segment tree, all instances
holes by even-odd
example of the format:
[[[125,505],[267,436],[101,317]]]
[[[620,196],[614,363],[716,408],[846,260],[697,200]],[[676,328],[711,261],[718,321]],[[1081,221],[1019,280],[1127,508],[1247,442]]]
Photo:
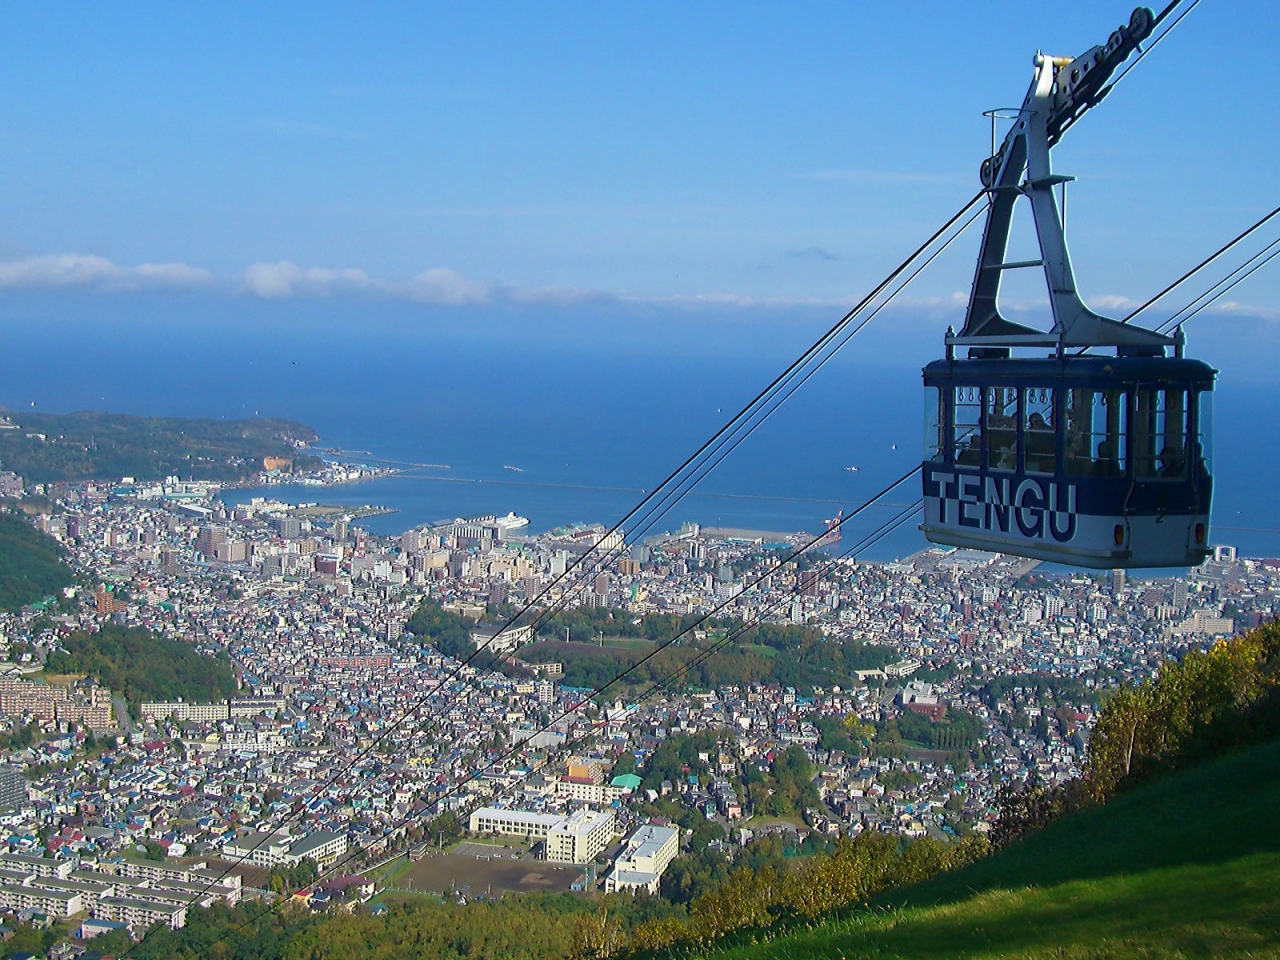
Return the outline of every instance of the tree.
[[[159,862],[163,862],[167,856],[165,848],[155,841],[145,840],[140,844],[144,849],[144,855],[146,859]]]
[[[103,685],[125,694],[135,706],[143,700],[171,701],[180,698],[196,701],[208,701],[230,697],[236,690],[235,676],[229,659],[224,652],[210,657],[198,651],[193,644],[160,636],[145,629],[106,625],[95,632],[76,631],[61,639],[62,650],[50,654],[45,668],[54,673],[85,673],[97,677]]]
[[[442,655],[462,659],[474,652],[475,648],[470,637],[470,630],[475,624],[475,620],[445,610],[433,600],[424,599],[405,626],[406,631],[431,643]]]
[[[635,773],[637,768],[634,754],[628,750],[624,750],[615,760],[612,770],[612,775],[615,777]]]
[[[621,926],[616,918],[610,918],[608,908],[602,907],[597,912],[584,914],[579,918],[574,928],[572,957],[576,960],[604,960],[614,955],[622,945],[623,937]]]

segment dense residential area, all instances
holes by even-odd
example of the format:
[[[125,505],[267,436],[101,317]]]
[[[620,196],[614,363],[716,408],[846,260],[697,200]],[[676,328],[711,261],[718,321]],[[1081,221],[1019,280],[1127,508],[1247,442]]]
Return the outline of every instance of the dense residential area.
[[[1062,784],[1077,776],[1106,691],[1147,678],[1165,660],[1261,622],[1277,612],[1280,562],[1240,558],[1227,546],[1185,578],[1046,572],[1033,561],[935,548],[889,563],[833,558],[835,543],[792,557],[805,537],[683,527],[632,545],[599,524],[529,534],[515,515],[451,521],[382,539],[341,513],[308,511],[263,498],[228,507],[215,483],[164,483],[55,483],[28,490],[44,506],[20,521],[50,537],[70,567],[66,586],[0,615],[1,804],[0,903],[18,929],[55,922],[65,935],[121,930],[137,938],[155,923],[180,930],[193,909],[288,900],[311,911],[376,910],[417,896],[486,901],[511,893],[627,893],[686,903],[737,859],[747,863],[763,849],[804,853],[864,834],[957,844],[990,833],[1008,784]],[[535,597],[544,616],[511,618]]]

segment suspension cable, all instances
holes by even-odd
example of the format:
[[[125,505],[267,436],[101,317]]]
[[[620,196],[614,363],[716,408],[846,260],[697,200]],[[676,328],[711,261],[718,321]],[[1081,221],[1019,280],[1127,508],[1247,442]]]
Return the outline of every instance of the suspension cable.
[[[494,637],[500,636],[595,554],[600,543],[605,543],[674,481],[678,487],[687,481],[684,473],[692,466],[695,470],[754,418],[816,357],[843,333],[857,316],[956,224],[976,204],[986,199],[986,190],[979,190],[861,300],[811,345],[766,387],[612,526],[601,539],[530,599],[499,628]],[[318,793],[322,793],[336,783],[428,703],[435,692],[446,687],[493,642],[491,638],[457,663],[448,676],[433,689],[416,698],[402,713],[365,747],[359,750],[322,784]],[[302,803],[274,826],[273,831],[283,829],[304,815],[310,805]],[[230,865],[216,878],[209,882],[209,888],[228,875],[235,865]],[[272,831],[267,831],[254,849],[266,842]],[[761,416],[746,432],[754,431],[763,420]],[[954,240],[953,236],[944,244],[943,249]],[[668,489],[663,498],[672,497]],[[961,232],[973,221],[972,216]],[[865,326],[865,320],[854,332]],[[926,263],[938,255],[939,249]]]
[[[1134,310],[1118,322],[1127,323],[1215,260],[1220,256],[1249,236],[1280,213],[1280,205],[1272,210],[1189,270]]]
[[[733,630],[710,648],[663,678],[651,682],[649,687],[637,697],[634,705],[639,706],[669,687],[675,679],[760,624],[768,613],[775,611],[789,598],[783,595]],[[650,654],[548,721],[533,734],[545,733],[575,713],[641,664],[689,633],[700,624],[733,601],[735,597],[718,606],[681,631]],[[871,547],[904,523],[924,502],[918,500],[838,556],[826,560],[824,565],[829,567]],[[507,759],[524,746],[527,740],[512,746],[500,756],[490,759],[479,769],[455,783],[451,790],[434,801],[437,807],[482,775],[484,768]],[[383,841],[408,825],[414,817],[410,814],[392,828],[346,854],[333,868],[345,866],[374,844]],[[282,898],[259,914],[226,931],[207,948],[247,929],[275,911],[278,905],[288,901]],[[921,470],[917,466],[858,507],[856,511],[840,521],[841,525]],[[825,533],[803,544],[778,563],[778,568],[799,556],[825,538]],[[552,761],[550,754],[539,764],[531,767],[519,780],[508,783],[508,789],[527,779],[547,766]],[[579,745],[595,734],[588,730],[560,745],[560,751]],[[743,594],[774,573],[772,568],[743,589]],[[163,926],[157,925],[135,946],[140,946]]]
[[[1280,237],[1218,283],[1217,286],[1252,262],[1252,266],[1187,314],[1179,318],[1177,315],[1157,328],[1157,332],[1164,332],[1166,328],[1171,328],[1175,321],[1180,324],[1187,322],[1216,301],[1237,285],[1280,254]],[[1272,250],[1265,258],[1258,260],[1267,250]],[[1206,296],[1212,288],[1200,297]],[[1191,304],[1182,309],[1187,310]]]

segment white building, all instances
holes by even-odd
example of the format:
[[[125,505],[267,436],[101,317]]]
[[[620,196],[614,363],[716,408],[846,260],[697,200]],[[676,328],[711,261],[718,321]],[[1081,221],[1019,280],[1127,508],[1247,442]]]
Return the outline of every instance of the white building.
[[[619,890],[644,888],[651,894],[658,894],[660,878],[679,851],[679,828],[647,825],[637,829],[628,840],[626,846],[605,877],[605,892],[615,892]]]
[[[51,889],[31,884],[15,885],[3,882],[0,886],[0,907],[16,913],[32,908],[51,917],[69,917],[85,909],[81,893],[77,891]]]
[[[472,630],[470,637],[477,649],[483,649],[488,652],[501,653],[509,652],[531,641],[533,637],[533,626],[527,625],[513,626],[501,631],[495,626],[481,625]]]
[[[492,833],[546,840],[547,861],[566,863],[587,863],[605,848],[613,837],[616,817],[613,811],[595,812],[585,809],[579,810],[567,817],[558,815],[488,807],[474,810],[469,819],[469,829],[474,833]]]
[[[136,930],[144,930],[156,923],[163,922],[173,929],[180,929],[185,925],[186,915],[186,906],[125,897],[101,897],[98,903],[97,912],[99,918],[123,923]]]
[[[551,862],[570,863],[588,863],[607,847],[614,835],[616,818],[613,810],[598,812],[583,809],[576,811],[551,830],[547,838],[547,860]]]
[[[313,859],[322,870],[333,862],[348,849],[346,836],[331,831],[319,830],[298,838],[286,832],[269,834],[257,831],[246,833],[223,847],[223,856],[230,860],[268,867],[284,865],[289,866],[295,865],[304,859]]]
[[[469,819],[469,830],[474,833],[491,833],[535,839],[545,839],[553,826],[561,822],[565,818],[557,814],[549,814],[489,807],[482,807],[472,812]]]
[[[1169,632],[1174,636],[1192,634],[1197,635],[1220,636],[1228,636],[1234,633],[1234,618],[1220,616],[1212,611],[1203,609],[1194,611],[1192,615],[1178,624],[1171,627]]]

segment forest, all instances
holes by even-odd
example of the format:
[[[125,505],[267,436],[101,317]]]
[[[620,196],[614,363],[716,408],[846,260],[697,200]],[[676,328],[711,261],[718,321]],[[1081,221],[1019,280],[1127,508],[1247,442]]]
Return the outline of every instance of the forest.
[[[815,628],[784,624],[761,623],[745,630],[737,619],[708,619],[674,643],[662,649],[628,675],[629,684],[649,684],[673,677],[670,690],[703,690],[742,684],[775,684],[807,693],[814,687],[849,686],[857,683],[855,671],[880,668],[899,658],[893,648],[858,642],[832,642]],[[557,614],[542,633],[550,638],[524,648],[518,656],[527,663],[560,661],[564,668],[563,683],[573,687],[595,689],[652,651],[591,643],[598,636],[644,639],[662,645],[698,621],[698,617],[651,614],[638,618],[619,610],[578,608]],[[570,643],[560,639],[568,627]]]
[[[695,615],[648,614],[640,617],[618,608],[573,608],[555,613],[540,626],[537,641],[522,648],[514,658],[497,662],[499,658],[484,656],[472,662],[478,668],[496,668],[512,676],[529,676],[531,663],[562,662],[564,685],[595,690],[653,651],[644,645],[598,645],[596,640],[632,640],[669,645],[628,674],[626,683],[644,685],[671,679],[671,690],[701,690],[752,683],[785,685],[806,692],[817,686],[857,684],[855,670],[879,668],[899,658],[891,647],[860,643],[831,642],[816,628],[784,624],[761,623],[744,630],[740,619],[701,619]],[[443,609],[437,602],[425,598],[406,625],[406,630],[444,655],[463,660],[476,650],[469,636],[476,621]],[[517,610],[505,605],[488,611],[490,622],[504,624]],[[689,631],[677,641],[670,642],[683,631]]]
[[[475,620],[444,610],[436,601],[424,599],[405,626],[406,631],[435,647],[440,654],[462,660],[475,650],[470,637],[470,632],[475,624]]]
[[[69,634],[60,641],[62,649],[49,654],[45,667],[48,672],[62,674],[89,674],[113,691],[124,695],[136,710],[141,701],[171,701],[180,698],[190,701],[208,702],[233,696],[237,682],[229,659],[224,652],[213,657],[200,653],[191,644],[159,636],[146,629],[106,625],[95,632],[79,631]]]
[[[62,561],[66,551],[55,539],[35,528],[19,515],[0,511],[0,609],[14,613],[25,605],[33,603],[54,594],[73,583],[72,571]]]

